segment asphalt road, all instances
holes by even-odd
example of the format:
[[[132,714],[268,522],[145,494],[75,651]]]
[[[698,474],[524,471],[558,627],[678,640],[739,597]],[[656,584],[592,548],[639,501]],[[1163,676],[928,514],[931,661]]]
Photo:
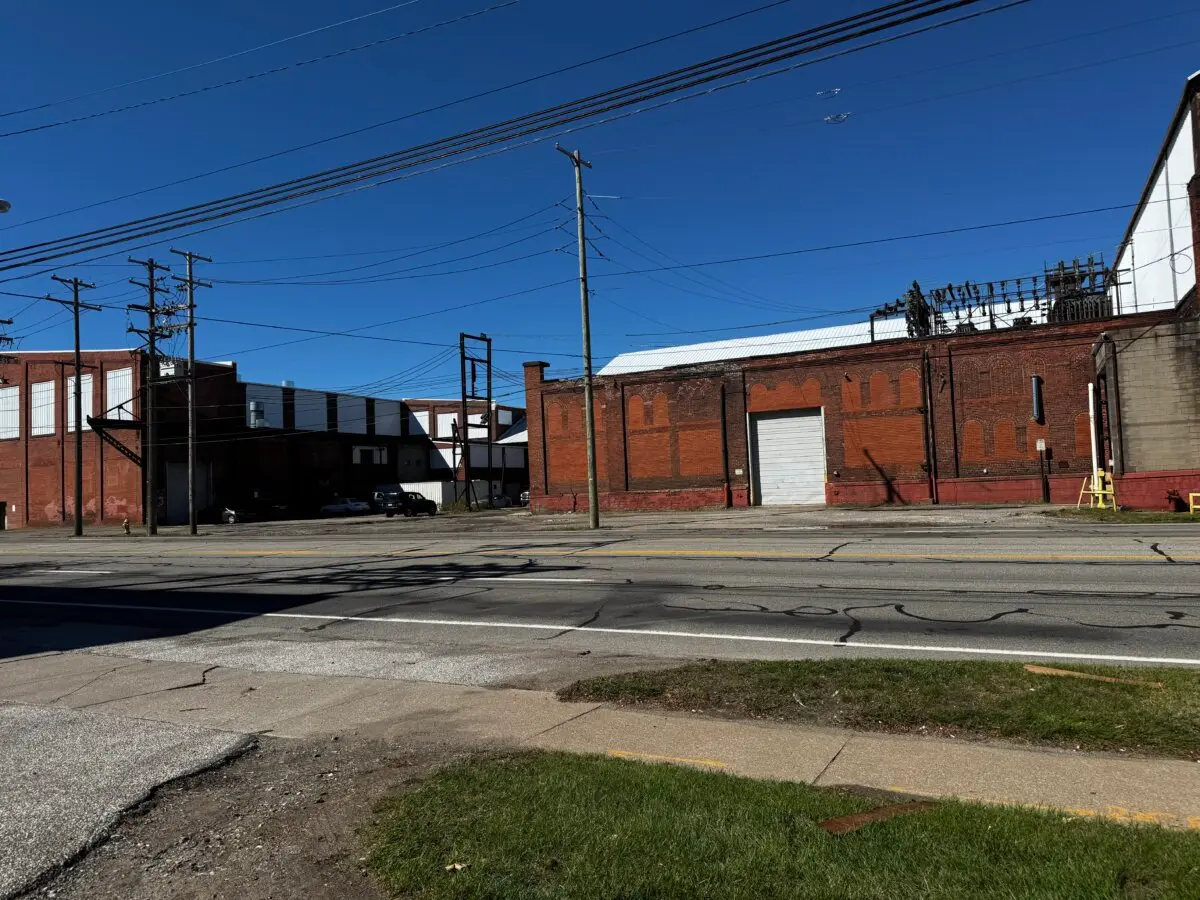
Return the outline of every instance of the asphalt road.
[[[579,675],[689,658],[791,658],[854,655],[1038,659],[1200,665],[1200,530],[1189,526],[1098,527],[832,528],[784,532],[680,528],[663,532],[523,530],[486,522],[468,529],[405,523],[385,531],[301,536],[267,529],[215,532],[200,538],[97,538],[75,541],[57,534],[0,542],[0,660],[24,653],[70,649],[272,671],[357,675],[477,684],[554,686]]]

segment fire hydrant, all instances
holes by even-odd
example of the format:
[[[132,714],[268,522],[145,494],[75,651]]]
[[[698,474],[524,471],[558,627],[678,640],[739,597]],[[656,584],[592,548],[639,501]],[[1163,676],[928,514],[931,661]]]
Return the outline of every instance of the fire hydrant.
[[[123,530],[125,535],[129,536],[131,533],[130,523],[128,517],[125,517],[122,524]]]

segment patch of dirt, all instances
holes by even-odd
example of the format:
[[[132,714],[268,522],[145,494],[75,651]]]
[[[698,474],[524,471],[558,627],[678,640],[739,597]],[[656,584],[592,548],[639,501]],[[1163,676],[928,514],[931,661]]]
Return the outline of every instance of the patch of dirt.
[[[141,807],[129,813],[108,840],[54,880],[24,895],[20,900],[51,897],[62,900],[308,900],[327,897],[342,900],[385,900],[364,863],[366,833],[380,800],[415,785],[437,767],[463,754],[457,749],[424,746],[415,750],[345,736],[317,742],[262,738],[257,747],[227,765],[166,786]]]

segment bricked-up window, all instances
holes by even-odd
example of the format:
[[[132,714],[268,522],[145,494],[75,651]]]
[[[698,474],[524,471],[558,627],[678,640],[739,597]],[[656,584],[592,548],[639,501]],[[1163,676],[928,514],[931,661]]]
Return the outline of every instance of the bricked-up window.
[[[0,440],[11,439],[16,439],[20,437],[20,386],[0,387]]]
[[[51,382],[35,383],[31,385],[30,405],[31,419],[31,425],[30,430],[31,436],[46,436],[55,434],[55,383]]]
[[[81,396],[81,406],[84,429],[90,430],[87,419],[93,415],[93,375],[84,375],[82,379]],[[66,394],[64,398],[67,406],[67,431],[72,432],[76,430],[74,397],[75,385],[75,376],[68,376]]]
[[[106,373],[106,393],[104,418],[129,421],[133,419],[133,371],[131,367],[115,370],[111,370]]]

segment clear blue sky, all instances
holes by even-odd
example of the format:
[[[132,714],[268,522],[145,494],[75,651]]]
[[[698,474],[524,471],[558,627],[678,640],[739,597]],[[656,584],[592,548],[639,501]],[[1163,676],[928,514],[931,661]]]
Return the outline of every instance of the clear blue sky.
[[[1200,68],[1200,9],[1187,0],[1134,4],[1112,0],[1038,0],[1008,12],[580,133],[566,140],[596,163],[587,180],[603,217],[595,219],[593,329],[597,364],[625,350],[755,332],[715,330],[885,304],[912,283],[994,279],[1039,272],[1043,262],[1095,251],[1110,257],[1129,219],[1125,211],[971,234],[653,275],[619,274],[676,260],[690,263],[1134,202],[1144,184],[1187,75]],[[0,194],[14,204],[0,224],[0,248],[11,248],[171,209],[398,149],[644,77],[826,21],[833,6],[799,0],[709,31],[472,103],[191,183],[37,223],[39,218],[370,124],[761,5],[764,0],[610,0],[598,6],[522,0],[517,5],[362,52],[172,102],[0,140]],[[573,192],[570,165],[548,142],[268,218],[138,250],[164,259],[172,242],[216,259],[204,277],[239,280],[425,275],[483,265],[476,271],[353,285],[218,285],[200,296],[204,315],[338,330],[435,312],[370,333],[450,346],[460,330],[493,334],[500,368],[517,375],[524,358],[547,358],[553,374],[579,370],[579,309],[570,212],[551,206]],[[387,0],[273,3],[50,0],[10,5],[4,14],[0,112],[31,106],[231,53],[389,5]],[[257,350],[303,335],[206,322],[197,336],[203,358],[236,358],[244,378],[342,389],[377,381],[393,396],[456,394],[457,360],[430,363],[440,349],[337,337]],[[424,0],[395,11],[228,61],[36,112],[0,118],[2,132],[185,91],[443,21],[503,0]],[[70,321],[49,305],[0,296],[0,315],[20,314],[11,330],[28,350],[68,346]],[[103,264],[59,269],[104,284],[91,299],[130,301],[124,252]],[[125,313],[111,310],[84,319],[87,347],[127,346]],[[469,237],[525,217],[516,227],[402,260],[405,251]],[[57,287],[45,277],[0,283],[0,289],[40,294]],[[440,310],[558,282],[569,283],[456,312]],[[840,111],[854,114],[841,126],[820,121]],[[836,7],[845,14],[873,5],[859,2]]]

